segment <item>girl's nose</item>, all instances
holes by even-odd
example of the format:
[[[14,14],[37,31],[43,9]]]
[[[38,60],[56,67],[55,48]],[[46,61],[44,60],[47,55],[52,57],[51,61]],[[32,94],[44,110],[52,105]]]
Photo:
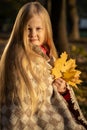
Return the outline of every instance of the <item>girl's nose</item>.
[[[34,29],[32,29],[31,34],[32,37],[35,37],[36,35],[36,30]]]

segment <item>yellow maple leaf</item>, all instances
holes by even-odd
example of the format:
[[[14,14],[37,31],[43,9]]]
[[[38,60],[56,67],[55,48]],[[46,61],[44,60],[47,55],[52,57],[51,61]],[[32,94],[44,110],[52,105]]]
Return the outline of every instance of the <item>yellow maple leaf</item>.
[[[68,59],[68,56],[66,52],[62,53],[60,56],[60,58],[59,58],[55,61],[54,66],[52,69],[52,73],[55,77],[55,79],[58,78],[62,77],[68,84],[72,86],[77,87],[76,83],[77,84],[80,84],[82,82],[79,78],[81,73],[81,71],[77,70],[76,67],[77,66],[76,63],[75,59],[69,59],[68,61],[67,57]]]
[[[68,71],[70,70],[66,71],[67,72],[63,73],[63,79],[68,80],[66,81],[73,79],[71,78],[75,77],[76,72],[74,71]]]
[[[76,64],[74,59],[69,59],[69,60],[65,62],[65,68],[66,72],[67,70],[71,70],[76,67]]]
[[[59,70],[55,68],[53,68],[52,70],[52,74],[56,77],[54,78],[58,78],[62,77],[62,75],[60,71],[61,70]]]

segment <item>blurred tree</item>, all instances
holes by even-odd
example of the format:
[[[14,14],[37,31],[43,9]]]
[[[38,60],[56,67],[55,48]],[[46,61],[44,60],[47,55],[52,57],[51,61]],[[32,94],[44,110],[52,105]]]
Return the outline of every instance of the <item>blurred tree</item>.
[[[67,51],[65,52],[69,53],[69,45],[68,41],[69,37],[71,39],[78,40],[80,38],[79,27],[79,17],[78,13],[76,0],[60,0],[54,1],[56,0],[51,0],[52,3],[51,16],[53,28],[54,40],[56,45],[59,52],[60,53],[64,51]]]
[[[44,5],[44,6],[48,11],[50,15],[52,23],[53,31],[53,36],[55,44],[59,53],[59,54],[64,51],[67,51],[65,52],[69,53],[69,47],[68,38],[77,39],[79,38],[79,29],[78,25],[79,19],[78,13],[77,11],[79,10],[77,5],[77,1],[79,1],[79,6],[82,2],[83,1],[75,0],[12,0],[0,0],[0,30],[2,30],[1,28],[3,27],[5,31],[7,25],[10,24],[12,28],[12,26],[14,22],[19,9],[21,8],[21,6],[28,2],[33,1],[38,1],[42,4]],[[82,0],[86,3],[87,0]],[[3,24],[4,26],[4,27],[2,26]],[[9,32],[11,30],[10,28]],[[81,8],[80,11],[81,13]],[[6,24],[7,22],[8,24]]]
[[[68,27],[69,37],[71,39],[78,40],[80,38],[79,27],[79,17],[77,9],[77,5],[76,0],[67,0],[67,18],[68,16],[67,23]]]
[[[63,51],[67,51],[65,52],[69,53],[68,40],[67,34],[66,21],[66,1],[64,0],[56,0],[58,1],[54,0],[51,0],[52,2],[51,17],[52,22],[53,30],[54,41],[56,46],[59,53],[59,54],[63,52]]]
[[[77,2],[77,8],[79,15],[80,18],[87,18],[87,0],[76,0]]]

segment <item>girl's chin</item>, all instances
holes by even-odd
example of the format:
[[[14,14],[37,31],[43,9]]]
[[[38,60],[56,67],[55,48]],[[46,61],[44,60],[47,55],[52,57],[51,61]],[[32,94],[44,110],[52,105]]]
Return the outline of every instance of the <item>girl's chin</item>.
[[[41,44],[37,42],[30,42],[35,45],[40,46]]]

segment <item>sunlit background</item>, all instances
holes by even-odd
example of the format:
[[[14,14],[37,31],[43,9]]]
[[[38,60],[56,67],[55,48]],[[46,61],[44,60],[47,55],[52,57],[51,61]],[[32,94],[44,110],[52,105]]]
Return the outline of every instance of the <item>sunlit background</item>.
[[[39,1],[47,9],[51,19],[53,31],[53,36],[56,47],[59,55],[63,52],[66,51],[69,55],[71,57],[76,59],[77,64],[77,68],[81,70],[82,71],[81,78],[83,81],[81,85],[78,85],[79,90],[75,90],[76,95],[85,117],[87,117],[87,66],[86,68],[87,64],[87,0],[36,0]],[[34,0],[0,0],[0,58],[10,35],[14,22],[18,12],[21,7],[21,6],[30,1],[36,1]]]

